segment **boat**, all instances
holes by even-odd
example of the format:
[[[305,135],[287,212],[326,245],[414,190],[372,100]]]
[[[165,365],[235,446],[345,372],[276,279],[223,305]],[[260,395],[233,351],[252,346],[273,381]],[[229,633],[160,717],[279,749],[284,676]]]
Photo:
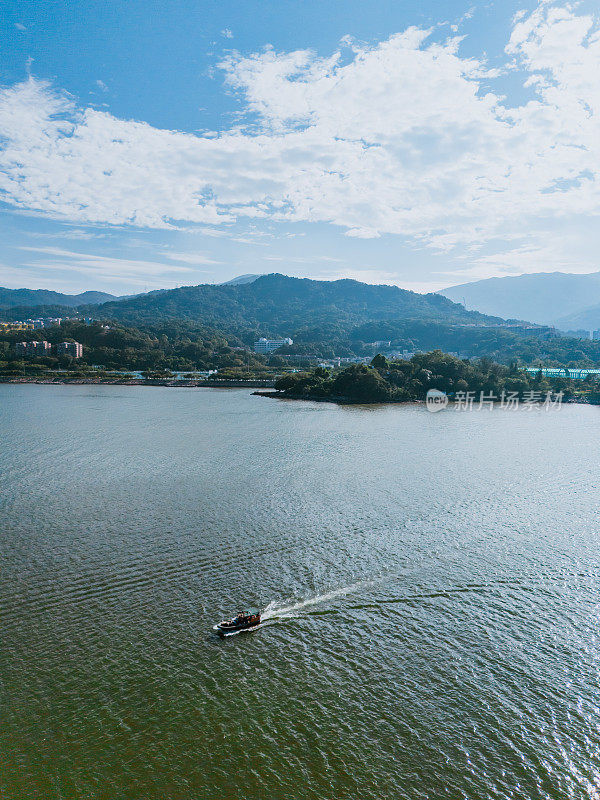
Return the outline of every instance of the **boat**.
[[[250,630],[260,625],[261,619],[261,615],[259,609],[249,609],[245,611],[239,612],[230,620],[223,621],[217,624],[214,628],[220,635],[225,635],[245,630]]]

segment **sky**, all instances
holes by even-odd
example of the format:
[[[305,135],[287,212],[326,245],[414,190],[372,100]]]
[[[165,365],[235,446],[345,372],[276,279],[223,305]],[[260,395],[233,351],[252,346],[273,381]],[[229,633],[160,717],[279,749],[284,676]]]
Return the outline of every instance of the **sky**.
[[[556,271],[585,273],[600,270],[600,28],[597,2],[412,0],[126,0],[0,0],[0,285],[77,292],[94,289],[120,294],[227,280],[239,275],[275,272],[327,280],[345,277],[427,291],[494,276]]]

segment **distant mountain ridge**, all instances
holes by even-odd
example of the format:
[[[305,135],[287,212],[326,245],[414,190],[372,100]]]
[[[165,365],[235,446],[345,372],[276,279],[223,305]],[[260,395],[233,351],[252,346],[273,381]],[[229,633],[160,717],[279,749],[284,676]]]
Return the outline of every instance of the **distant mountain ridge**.
[[[224,282],[220,285],[236,285],[250,283],[254,281],[262,275],[259,274],[243,274],[232,279]]]
[[[468,322],[499,323],[476,312],[467,311],[461,306],[438,294],[421,295],[395,286],[365,284],[352,280],[320,281],[303,278],[296,278],[274,273],[260,276],[251,282],[227,284],[205,284],[153,292],[126,300],[105,303],[97,309],[105,317],[132,324],[140,324],[169,320],[179,320],[211,326],[263,330],[284,336],[299,327],[322,326],[339,329],[376,320],[408,318]]]
[[[560,330],[571,331],[581,330],[592,331],[600,329],[600,302],[581,310],[558,319],[556,325]]]
[[[354,280],[320,281],[269,273],[250,282],[229,284],[204,284],[156,291],[99,305],[78,306],[79,314],[139,330],[149,337],[183,338],[188,342],[184,355],[192,360],[198,357],[194,339],[199,332],[205,337],[249,345],[260,336],[293,338],[292,355],[326,358],[335,355],[372,354],[375,350],[371,343],[385,351],[388,340],[392,348],[406,351],[442,349],[466,357],[488,356],[507,363],[519,359],[532,364],[537,358],[563,362],[591,359],[594,364],[600,360],[600,343],[555,337],[549,328],[527,324],[507,325],[503,319],[468,310],[440,294],[419,294],[394,286],[364,284]],[[35,309],[24,308],[17,311],[0,311],[0,316],[22,319],[33,316]],[[68,316],[68,312],[42,314],[41,309],[65,309],[45,305],[35,314],[41,316]],[[79,333],[85,346],[87,333]],[[89,336],[95,335],[92,325]]]
[[[482,313],[500,316],[509,319],[529,320],[539,324],[555,326],[562,330],[567,330],[600,328],[600,273],[578,274],[551,272],[492,278],[450,287],[440,290],[440,294],[456,302],[465,302],[467,308],[476,309]]]
[[[99,291],[88,291],[75,295],[70,295],[49,290],[39,289],[35,290],[23,288],[19,289],[11,289],[0,287],[0,308],[6,309],[18,307],[59,306],[74,308],[83,305],[95,305],[120,299],[117,296]]]

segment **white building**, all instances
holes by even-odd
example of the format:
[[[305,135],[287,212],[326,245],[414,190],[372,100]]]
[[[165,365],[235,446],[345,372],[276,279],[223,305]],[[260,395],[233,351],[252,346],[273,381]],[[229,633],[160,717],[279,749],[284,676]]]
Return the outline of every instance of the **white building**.
[[[67,355],[71,356],[76,359],[82,357],[83,351],[83,347],[80,343],[76,342],[63,342],[56,345],[57,355]]]
[[[30,323],[33,329],[41,329],[61,324],[62,318],[39,318],[37,319],[28,319],[26,323]]]
[[[264,354],[269,353],[281,347],[292,345],[294,341],[290,338],[286,338],[271,340],[264,338],[260,338],[258,341],[254,342],[253,348],[255,352]]]
[[[19,355],[34,356],[38,356],[49,355],[52,347],[48,341],[43,340],[41,341],[37,341],[19,342],[15,343],[15,350]]]

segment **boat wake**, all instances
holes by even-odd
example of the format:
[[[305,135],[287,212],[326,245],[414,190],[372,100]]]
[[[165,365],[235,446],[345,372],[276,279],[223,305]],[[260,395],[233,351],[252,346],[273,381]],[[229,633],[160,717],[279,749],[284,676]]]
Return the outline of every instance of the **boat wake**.
[[[372,583],[372,581],[362,581],[305,599],[290,603],[290,599],[282,601],[273,601],[269,603],[261,614],[261,619],[265,621],[270,619],[291,618],[299,615],[302,610],[313,605],[318,605],[332,599],[350,594]]]
[[[213,630],[218,631],[223,638],[257,630],[261,628],[301,616],[303,610],[309,607],[321,604],[333,599],[345,596],[373,583],[373,580],[362,581],[301,600],[289,598],[285,600],[271,601],[260,614],[261,619],[260,623],[251,627],[224,632],[220,631],[219,624],[213,626]]]

